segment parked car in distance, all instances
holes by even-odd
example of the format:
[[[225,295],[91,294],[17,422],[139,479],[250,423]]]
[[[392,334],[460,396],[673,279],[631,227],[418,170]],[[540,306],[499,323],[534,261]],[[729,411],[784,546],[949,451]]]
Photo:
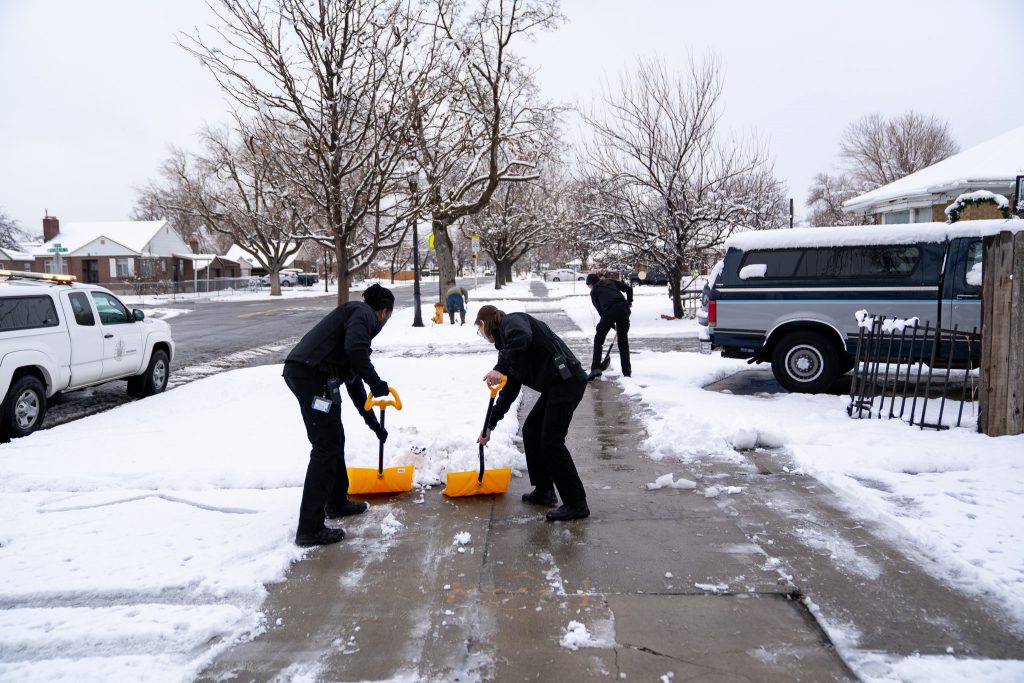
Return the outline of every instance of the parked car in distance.
[[[289,287],[299,285],[298,274],[301,271],[293,270],[281,270],[278,274],[280,285],[284,287]],[[267,274],[261,277],[262,286],[270,286],[271,282],[271,274]]]
[[[164,321],[145,318],[143,310],[127,308],[113,293],[101,287],[76,283],[73,276],[24,273],[0,270],[0,404],[0,436],[11,438],[26,436],[39,428],[45,417],[48,399],[58,393],[94,386],[118,379],[127,379],[128,395],[140,398],[165,391],[167,385],[174,348],[169,325]]]
[[[300,286],[311,286],[319,282],[318,274],[314,273],[300,272],[296,274],[297,280],[297,284]]]
[[[544,271],[544,280],[553,282],[568,281],[582,281],[586,279],[586,273],[581,273],[572,269],[567,268]]]
[[[953,223],[865,226],[855,229],[832,227],[755,231],[728,238],[721,273],[712,278],[707,307],[707,326],[700,336],[725,356],[771,363],[774,376],[789,391],[813,393],[821,391],[854,366],[859,344],[858,311],[908,320],[917,317],[920,325],[967,330],[980,328],[982,238],[1005,228],[1005,220],[976,220]],[[971,349],[970,354],[980,356],[980,349]]]
[[[668,285],[668,278],[666,274],[658,269],[651,269],[644,271],[633,271],[628,274],[627,279],[631,286],[648,285]]]

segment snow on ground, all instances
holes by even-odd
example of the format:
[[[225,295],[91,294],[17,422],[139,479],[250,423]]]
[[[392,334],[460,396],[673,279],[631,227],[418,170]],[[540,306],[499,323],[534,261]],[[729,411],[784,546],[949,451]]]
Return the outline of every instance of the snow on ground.
[[[845,413],[848,396],[790,394],[741,396],[702,390],[702,386],[746,368],[746,362],[699,354],[641,352],[633,363],[633,378],[620,378],[625,392],[639,402],[649,437],[643,446],[652,457],[670,461],[715,458],[744,459],[738,450],[757,448],[785,448],[803,469],[845,495],[855,513],[895,525],[945,568],[945,579],[965,590],[990,598],[1020,623],[1024,623],[1024,558],[1017,550],[1024,541],[1024,436],[992,438],[975,432],[973,425],[941,432],[920,430],[898,421],[852,420]]]
[[[220,373],[161,394],[5,444],[0,461],[0,503],[6,513],[0,531],[0,605],[0,650],[10,654],[0,666],[0,679],[137,680],[186,680],[233,642],[262,628],[259,610],[269,584],[283,579],[289,565],[303,554],[292,542],[309,448],[297,403],[282,381],[280,364]],[[490,395],[481,378],[495,364],[496,350],[476,335],[474,326],[433,325],[412,329],[412,309],[399,309],[375,341],[374,361],[382,377],[399,391],[404,410],[388,409],[385,466],[414,464],[416,485],[441,484],[447,471],[476,470],[478,435]],[[346,398],[342,409],[349,466],[377,467],[378,443]],[[514,418],[502,420],[487,449],[487,465],[522,471],[526,464],[512,439],[519,426]],[[399,513],[389,505],[373,510],[385,540],[403,527]],[[498,301],[505,310],[522,310],[521,302]],[[438,486],[425,495],[441,495]]]

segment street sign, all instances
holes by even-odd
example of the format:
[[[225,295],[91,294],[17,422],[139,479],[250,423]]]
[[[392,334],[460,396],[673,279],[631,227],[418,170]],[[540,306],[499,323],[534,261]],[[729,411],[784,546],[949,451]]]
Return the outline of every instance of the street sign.
[[[479,253],[479,248],[480,238],[476,235],[471,236],[471,242],[472,252],[475,259]]]
[[[54,243],[47,251],[51,253],[67,253],[69,250],[59,243]]]
[[[428,245],[430,249],[434,249],[435,247],[434,233],[430,233],[428,241]]]

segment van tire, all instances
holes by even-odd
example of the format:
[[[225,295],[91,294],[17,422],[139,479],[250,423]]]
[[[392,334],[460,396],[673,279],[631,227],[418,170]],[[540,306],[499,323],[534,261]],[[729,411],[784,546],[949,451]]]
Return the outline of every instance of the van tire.
[[[128,382],[127,393],[134,398],[142,398],[163,392],[166,388],[170,374],[169,359],[165,351],[156,348],[153,352],[145,373],[129,378]]]
[[[32,375],[23,375],[12,383],[2,405],[2,412],[0,412],[0,434],[7,438],[17,438],[29,435],[40,427],[45,417],[47,406],[45,387],[39,379]]]
[[[836,348],[827,338],[817,332],[801,331],[787,334],[776,344],[772,354],[772,371],[777,381],[790,392],[805,393],[820,393],[829,387],[840,375],[840,362]]]

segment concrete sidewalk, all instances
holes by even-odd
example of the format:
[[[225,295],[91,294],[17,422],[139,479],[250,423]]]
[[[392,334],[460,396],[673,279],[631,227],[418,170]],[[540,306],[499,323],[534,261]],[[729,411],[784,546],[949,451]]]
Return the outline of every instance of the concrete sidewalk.
[[[450,681],[503,680],[656,680],[671,673],[674,681],[828,681],[854,678],[815,621],[795,597],[795,588],[737,526],[734,510],[690,491],[643,489],[665,470],[640,453],[643,434],[615,383],[594,382],[577,411],[568,441],[588,491],[591,519],[564,524],[545,523],[543,509],[524,505],[518,498],[531,487],[524,479],[514,479],[507,495],[448,500],[436,488],[375,501],[369,513],[348,522],[345,542],[316,550],[292,568],[286,583],[271,587],[265,607],[267,630],[251,642],[236,646],[212,664],[201,680]],[[587,628],[593,643],[572,651],[560,643],[573,620]],[[541,315],[557,330],[571,325],[566,317],[546,312]],[[383,520],[390,512],[404,525],[391,536]],[[470,532],[473,540],[460,551],[453,539],[458,532]]]

